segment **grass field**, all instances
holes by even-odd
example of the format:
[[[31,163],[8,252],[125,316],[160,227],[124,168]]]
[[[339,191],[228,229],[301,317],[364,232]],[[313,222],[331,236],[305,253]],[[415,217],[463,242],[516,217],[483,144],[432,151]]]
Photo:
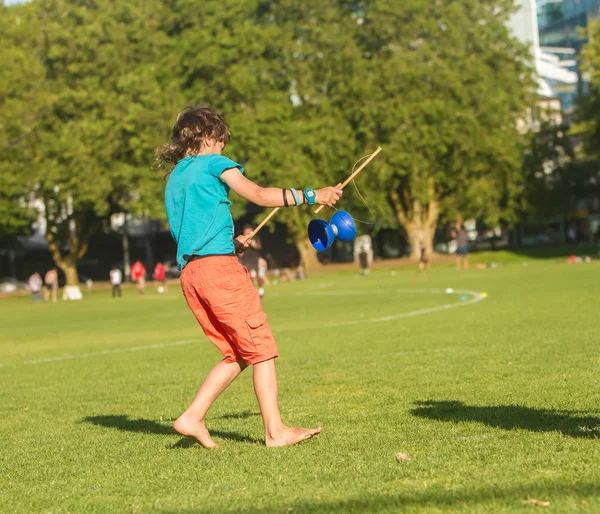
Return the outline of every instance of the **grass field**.
[[[204,337],[175,286],[163,297],[150,290],[143,298],[127,289],[123,298],[111,300],[109,291],[96,291],[82,302],[32,305],[28,298],[0,300],[0,390],[2,395],[0,511],[10,513],[60,513],[107,512],[214,513],[479,512],[600,512],[600,349],[599,324],[600,263],[570,265],[541,260],[525,267],[516,262],[494,269],[459,272],[447,266],[418,276],[413,269],[382,270],[365,279],[349,272],[313,275],[310,280],[268,288],[264,304],[280,348],[279,371],[282,415],[287,422],[307,426],[323,424],[321,436],[295,447],[271,449],[264,448],[262,426],[248,371],[216,402],[206,422],[222,448],[211,452],[180,438],[171,428],[172,422],[190,401],[203,377],[220,356]],[[396,453],[405,453],[410,460],[397,462]],[[458,292],[445,294],[447,286]]]

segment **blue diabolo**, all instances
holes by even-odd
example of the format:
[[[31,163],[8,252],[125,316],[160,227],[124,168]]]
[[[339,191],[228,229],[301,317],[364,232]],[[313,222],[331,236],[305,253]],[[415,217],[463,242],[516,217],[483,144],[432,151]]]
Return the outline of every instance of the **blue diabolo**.
[[[352,241],[356,236],[356,227],[354,221],[348,212],[344,211],[339,211],[334,214],[329,223],[321,219],[315,219],[310,222],[308,226],[308,235],[312,245],[318,251],[323,251],[330,247],[336,238],[342,241]]]

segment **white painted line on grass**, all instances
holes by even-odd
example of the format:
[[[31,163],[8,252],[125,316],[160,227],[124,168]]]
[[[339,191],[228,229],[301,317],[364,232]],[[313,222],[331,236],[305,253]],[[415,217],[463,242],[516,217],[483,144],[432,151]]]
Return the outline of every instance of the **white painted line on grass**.
[[[319,328],[330,328],[346,326],[359,325],[365,323],[377,323],[397,320],[441,311],[475,304],[485,299],[481,294],[474,291],[466,290],[454,290],[453,294],[464,295],[470,295],[474,297],[469,300],[461,301],[413,311],[375,318],[364,318],[320,325],[318,327],[312,326],[298,326],[276,329],[274,331],[298,331]],[[419,290],[433,293],[442,293],[446,294],[444,290]],[[401,292],[406,290],[397,290]]]
[[[122,353],[140,351],[150,349],[156,349],[191,344],[194,340],[187,340],[183,341],[177,341],[169,343],[163,343],[125,348],[121,348],[96,352],[69,355],[25,361],[21,364],[33,365],[37,364],[69,360],[93,357]]]
[[[275,328],[275,332],[290,331],[298,331],[319,328],[328,328],[357,325],[365,323],[377,323],[397,320],[441,311],[474,304],[486,299],[478,292],[467,290],[454,290],[453,294],[474,296],[469,300],[461,301],[413,311],[375,318],[371,318],[332,323],[316,326],[300,326]],[[68,355],[25,361],[20,364],[32,365],[93,357],[114,354],[186,345],[191,344],[194,340],[186,340],[167,343],[163,343],[126,348],[120,348],[96,352]],[[430,289],[397,289],[396,292],[447,294],[444,290]],[[326,295],[335,294],[348,295],[348,291],[317,293],[313,292],[295,293],[295,295]],[[6,364],[0,364],[0,368],[10,366]],[[362,293],[367,295],[370,293]]]

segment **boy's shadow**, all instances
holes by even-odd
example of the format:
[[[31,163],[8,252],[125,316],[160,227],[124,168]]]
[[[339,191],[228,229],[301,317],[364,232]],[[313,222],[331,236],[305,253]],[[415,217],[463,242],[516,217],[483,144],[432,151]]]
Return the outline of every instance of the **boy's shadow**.
[[[86,416],[82,421],[109,428],[116,429],[122,431],[161,435],[180,435],[170,426],[164,425],[155,421],[141,418],[137,419],[129,419],[128,415],[99,415],[97,416]],[[263,441],[235,432],[224,431],[220,430],[211,430],[211,435],[224,439],[241,442],[258,443],[262,443]],[[186,437],[182,437],[178,442],[168,446],[170,448],[187,448],[197,444],[193,439]]]
[[[472,406],[466,405],[459,401],[414,401],[418,407],[411,410],[411,414],[419,417],[443,421],[450,421],[455,423],[469,421],[479,422],[497,428],[508,430],[520,429],[538,432],[559,432],[567,436],[579,438],[600,438],[600,417],[581,416],[575,411],[538,409],[516,405],[484,406]]]

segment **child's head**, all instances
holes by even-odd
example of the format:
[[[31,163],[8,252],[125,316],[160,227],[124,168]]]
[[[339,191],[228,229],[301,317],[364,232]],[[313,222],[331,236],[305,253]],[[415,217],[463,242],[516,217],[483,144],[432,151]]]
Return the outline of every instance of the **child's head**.
[[[180,113],[173,128],[170,141],[156,151],[156,157],[160,164],[166,164],[172,168],[182,159],[187,156],[198,155],[205,147],[209,147],[215,144],[222,144],[221,149],[230,141],[231,135],[228,124],[217,111],[209,107],[191,106]]]

